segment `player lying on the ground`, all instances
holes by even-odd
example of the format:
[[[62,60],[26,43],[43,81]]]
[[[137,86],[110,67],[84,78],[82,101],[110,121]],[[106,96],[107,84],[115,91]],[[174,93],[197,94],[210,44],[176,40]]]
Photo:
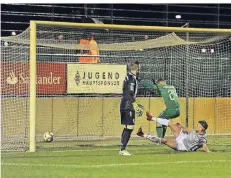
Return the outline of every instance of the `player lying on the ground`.
[[[165,111],[161,112],[158,118],[168,119],[172,119],[178,117],[180,114],[180,107],[178,98],[175,87],[171,85],[168,85],[164,79],[159,79],[156,83],[154,79],[151,81],[147,81],[143,82],[144,87],[145,87],[151,90],[157,89],[159,90],[164,101],[166,107]],[[156,127],[157,136],[163,138],[164,138],[166,131],[167,127],[166,126],[157,124]]]
[[[133,131],[135,123],[135,118],[138,117],[142,116],[143,112],[143,106],[137,103],[136,100],[136,96],[138,89],[138,80],[140,68],[140,65],[138,61],[137,61],[133,63],[128,67],[129,72],[125,78],[123,85],[123,90],[120,107],[121,121],[121,125],[125,125],[121,135],[121,148],[119,152],[119,154],[124,156],[128,156],[132,155],[126,150],[126,147],[130,139],[132,131]]]
[[[187,128],[182,127],[179,123],[175,124],[174,124],[169,120],[159,118],[155,118],[148,112],[146,113],[147,117],[147,120],[151,121],[155,121],[163,125],[168,126],[171,130],[171,131],[176,138],[176,139],[159,138],[154,136],[148,135],[143,133],[142,128],[139,128],[138,132],[137,133],[138,136],[143,137],[152,141],[153,142],[158,143],[162,143],[166,145],[175,150],[184,151],[195,151],[200,148],[203,148],[204,152],[209,152],[209,150],[207,144],[207,139],[206,132],[205,132],[208,127],[208,125],[206,121],[202,120],[203,121],[198,121],[197,126],[195,130]]]

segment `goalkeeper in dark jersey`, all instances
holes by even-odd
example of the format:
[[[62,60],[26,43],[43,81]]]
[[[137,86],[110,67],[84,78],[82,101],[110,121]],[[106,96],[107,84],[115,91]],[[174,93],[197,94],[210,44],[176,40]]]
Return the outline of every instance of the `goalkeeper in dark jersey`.
[[[121,149],[119,153],[121,155],[125,156],[129,156],[131,155],[127,150],[126,152],[126,147],[131,135],[132,131],[133,131],[135,122],[135,118],[138,117],[142,116],[143,112],[143,106],[137,103],[136,101],[136,97],[138,89],[138,77],[140,69],[140,66],[138,61],[137,61],[128,66],[128,68],[129,72],[125,78],[123,85],[123,90],[120,107],[121,120],[121,124],[125,126],[124,127],[121,137]]]
[[[180,114],[180,107],[178,98],[175,87],[171,85],[167,85],[166,81],[164,79],[160,79],[157,81],[154,80],[154,79],[151,81],[147,81],[143,83],[144,85],[144,87],[146,87],[152,90],[157,89],[159,90],[164,101],[166,108],[158,117],[159,118],[167,119],[172,119],[178,117]],[[167,127],[163,125],[157,124],[156,127],[156,129],[158,137],[163,138],[164,138],[166,131]]]

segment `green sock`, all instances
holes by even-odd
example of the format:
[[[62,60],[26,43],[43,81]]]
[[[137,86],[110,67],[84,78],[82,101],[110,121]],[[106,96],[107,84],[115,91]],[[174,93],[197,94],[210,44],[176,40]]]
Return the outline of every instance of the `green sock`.
[[[162,138],[163,133],[163,129],[162,126],[156,126],[156,132],[158,137],[161,138]]]

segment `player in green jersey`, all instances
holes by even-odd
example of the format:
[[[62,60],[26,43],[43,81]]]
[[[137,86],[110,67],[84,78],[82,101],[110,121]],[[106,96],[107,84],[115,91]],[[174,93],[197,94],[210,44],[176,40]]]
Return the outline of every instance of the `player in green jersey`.
[[[160,79],[157,81],[155,81],[154,79],[151,81],[146,81],[143,83],[144,87],[145,87],[151,90],[158,89],[160,92],[165,104],[166,108],[158,117],[159,118],[168,119],[172,119],[178,117],[180,114],[180,109],[179,100],[176,91],[175,87],[171,85],[168,85],[164,79]],[[164,138],[166,131],[167,128],[168,127],[157,124],[159,125],[156,125],[156,129],[158,137],[163,138]]]

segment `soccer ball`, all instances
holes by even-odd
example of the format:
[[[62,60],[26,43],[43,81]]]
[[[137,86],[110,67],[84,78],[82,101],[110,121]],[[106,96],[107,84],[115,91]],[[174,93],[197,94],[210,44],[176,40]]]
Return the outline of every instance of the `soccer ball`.
[[[52,142],[53,140],[53,133],[49,132],[45,132],[43,136],[45,142]]]

